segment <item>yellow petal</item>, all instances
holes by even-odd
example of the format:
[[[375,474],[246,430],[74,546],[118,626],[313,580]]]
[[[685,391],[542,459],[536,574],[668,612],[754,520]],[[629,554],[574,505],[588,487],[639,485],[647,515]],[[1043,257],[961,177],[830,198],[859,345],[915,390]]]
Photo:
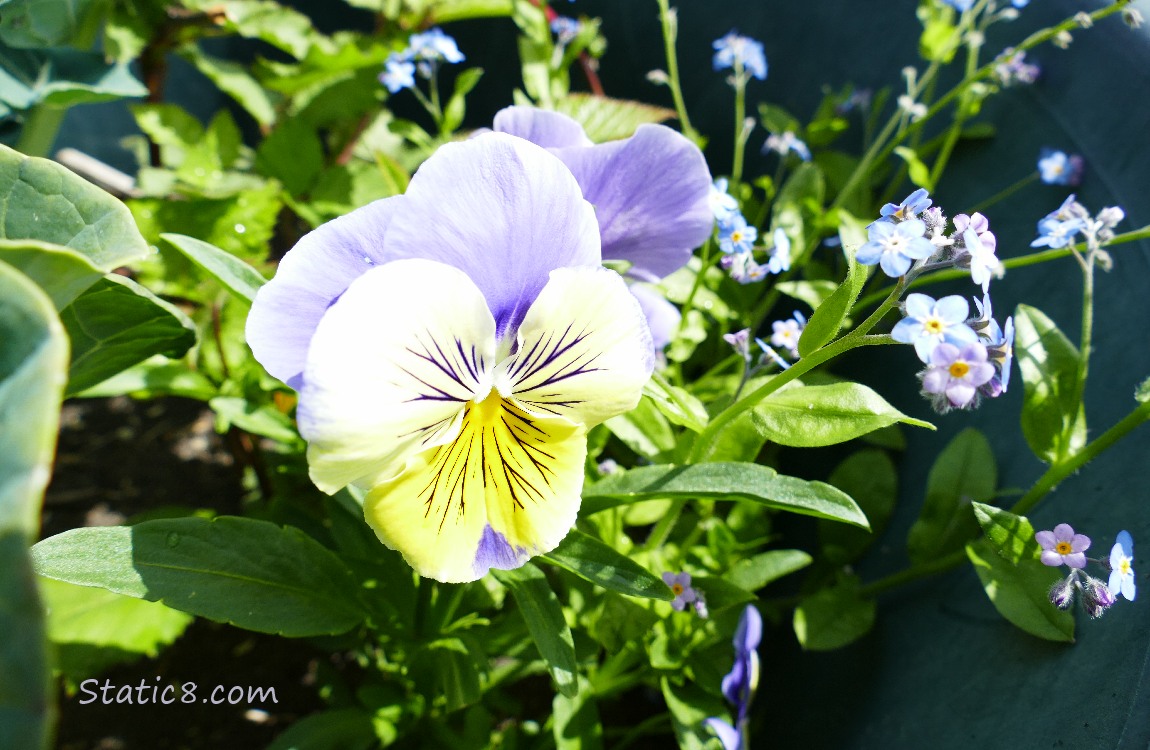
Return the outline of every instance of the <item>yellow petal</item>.
[[[552,550],[572,528],[579,508],[586,448],[585,428],[558,417],[533,417],[493,391],[484,399],[467,405],[457,438],[415,456],[401,475],[377,485],[366,497],[364,507],[367,520],[387,547],[398,550],[419,574],[445,582],[463,582],[479,579],[491,568],[508,569],[518,567],[533,556]]]
[[[517,352],[497,366],[495,382],[502,395],[510,397],[527,412],[539,416],[561,416],[588,428],[635,407],[654,366],[654,351],[647,321],[638,303],[618,274],[602,267],[561,268],[551,272],[550,279],[528,311],[519,330]]]
[[[396,261],[372,268],[356,280],[322,318],[310,343],[299,410],[300,432],[309,442],[308,459],[312,481],[329,493],[353,482],[367,487],[399,473],[412,455],[456,438],[467,402],[488,393],[495,354],[495,323],[481,292],[464,272],[439,262],[412,259]]]

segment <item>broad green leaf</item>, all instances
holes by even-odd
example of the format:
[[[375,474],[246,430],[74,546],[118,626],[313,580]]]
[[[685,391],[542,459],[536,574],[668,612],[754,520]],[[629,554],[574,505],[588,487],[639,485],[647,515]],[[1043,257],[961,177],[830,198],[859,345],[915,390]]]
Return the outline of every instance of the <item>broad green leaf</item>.
[[[409,662],[417,683],[428,696],[441,696],[445,699],[447,712],[451,712],[478,702],[481,697],[480,657],[463,637],[446,637],[426,644],[410,655]]]
[[[313,44],[322,43],[328,41],[316,30],[312,20],[298,11],[269,0],[230,0],[220,3],[209,0],[192,0],[186,4],[201,10],[222,10],[226,27],[243,37],[259,39],[299,59],[306,57]]]
[[[779,444],[797,447],[815,447],[841,443],[899,422],[930,429],[935,429],[928,423],[902,414],[871,389],[858,383],[845,382],[828,385],[805,386],[778,390],[761,401],[751,412],[756,429],[767,439]]]
[[[1049,463],[1057,463],[1079,451],[1086,443],[1086,418],[1083,404],[1076,402],[1079,352],[1052,320],[1036,308],[1019,304],[1014,316],[1016,334],[1014,352],[1024,384],[1024,396],[1022,414],[1022,430],[1028,444],[1037,457]]]
[[[1028,633],[1047,640],[1073,643],[1075,623],[1072,611],[1063,611],[1054,606],[1048,598],[1049,588],[1061,578],[1060,570],[1044,565],[1036,559],[1025,559],[1015,563],[1006,560],[984,539],[966,545],[967,556],[973,564],[987,594],[997,611],[1010,622]]]
[[[578,692],[578,669],[572,636],[563,614],[562,606],[543,573],[530,562],[519,568],[505,571],[492,570],[492,575],[511,591],[541,656],[547,663],[558,688],[563,695],[574,697]]]
[[[221,91],[228,95],[235,101],[262,126],[271,127],[276,119],[276,103],[271,94],[248,71],[247,67],[238,63],[213,57],[204,53],[197,48],[183,50],[182,56],[191,63]]]
[[[131,73],[126,63],[107,63],[101,53],[64,48],[24,50],[0,47],[0,101],[15,110],[27,110],[38,105],[65,108],[80,104],[146,96],[148,91]]]
[[[852,497],[866,515],[871,525],[871,532],[866,532],[839,524],[824,522],[819,523],[819,539],[825,555],[833,562],[845,564],[852,561],[872,544],[886,526],[894,509],[897,496],[898,475],[894,464],[885,452],[871,449],[854,453],[837,466],[828,478],[828,482]]]
[[[374,750],[378,745],[372,714],[360,708],[344,708],[317,712],[295,722],[269,745],[265,750]]]
[[[860,597],[856,581],[850,580],[822,590],[813,595],[804,598],[793,614],[793,629],[800,644],[805,650],[820,651],[833,650],[850,644],[868,633],[873,627],[877,605],[873,599]]]
[[[79,393],[156,354],[177,358],[183,355],[196,341],[196,328],[186,315],[125,277],[110,275],[100,280],[61,312],[61,319],[72,342],[72,359],[69,373],[68,394]]]
[[[79,643],[117,648],[126,651],[155,656],[161,646],[168,645],[180,636],[193,619],[190,615],[167,607],[160,603],[126,596],[103,589],[77,585],[49,578],[40,578],[41,589],[47,610],[48,635],[54,643]]]
[[[146,257],[151,252],[136,227],[128,210],[121,202],[64,167],[49,160],[25,156],[0,145],[0,238],[12,240],[34,240],[63,246],[83,254],[100,270],[109,271],[121,265]],[[52,221],[44,221],[44,216],[52,216]]]
[[[944,4],[934,3],[923,3],[918,6],[917,15],[923,26],[923,30],[919,44],[920,55],[926,60],[947,63],[952,61],[962,42],[962,37],[955,23],[956,12],[954,8]]]
[[[0,682],[0,747],[46,749],[54,717],[43,611],[26,547],[38,536],[41,500],[50,476],[69,346],[50,299],[33,283],[5,263],[0,263],[0,380],[0,604]]]
[[[279,180],[292,195],[304,195],[314,185],[324,166],[323,146],[314,128],[298,118],[286,118],[260,142],[256,154],[256,165],[261,173]]]
[[[41,541],[33,547],[32,556],[36,571],[43,576],[163,603],[172,608],[257,631],[295,637],[342,633],[359,624],[364,616],[357,583],[335,555],[297,529],[251,519],[225,516],[209,520],[195,517],[148,521],[129,527],[100,527],[75,529]]]
[[[652,398],[644,395],[634,410],[611,418],[604,423],[609,430],[626,445],[640,455],[652,459],[660,454],[673,450],[675,446],[675,435],[667,419],[658,408]]]
[[[543,560],[563,568],[601,587],[632,596],[665,600],[669,601],[674,597],[667,585],[648,570],[614,548],[587,534],[573,528],[555,549],[543,556]]]
[[[599,750],[603,749],[602,734],[603,730],[598,711],[594,688],[585,677],[579,677],[575,692],[570,695],[563,693],[557,694],[552,701],[553,715],[553,732],[556,750]]]
[[[705,428],[709,418],[706,408],[699,399],[687,391],[671,384],[659,377],[654,377],[643,388],[643,394],[650,398],[658,410],[672,423],[699,432]]]
[[[0,42],[10,47],[25,48],[60,47],[71,45],[85,24],[87,14],[102,4],[99,0],[1,0],[0,5]]]
[[[825,180],[820,167],[813,162],[803,162],[795,170],[782,186],[773,206],[771,228],[776,229],[783,229],[796,248],[804,248],[811,239],[815,228],[821,218],[823,201],[825,193]]]
[[[968,428],[956,436],[942,451],[930,470],[922,511],[908,533],[907,546],[909,558],[916,564],[940,557],[960,549],[976,535],[978,527],[971,508],[973,502],[988,503],[994,496],[997,486],[997,472],[993,451],[983,434],[974,428]]]
[[[275,181],[268,181],[263,184],[226,197],[212,198],[197,198],[175,201],[163,199],[135,199],[128,203],[143,234],[149,242],[159,244],[161,234],[175,233],[198,238],[236,256],[262,260],[273,237],[277,218],[283,206],[283,188]]]
[[[741,586],[723,578],[706,576],[694,576],[692,580],[692,587],[702,594],[707,607],[710,612],[717,612],[738,605],[745,604],[755,601],[756,597],[752,592]]]
[[[94,398],[125,395],[141,398],[154,398],[166,395],[177,396],[205,401],[217,396],[218,387],[201,373],[180,362],[171,361],[161,356],[157,356],[129,368],[75,395],[82,398]]]
[[[737,561],[722,578],[743,590],[754,592],[764,587],[771,582],[808,566],[812,561],[811,555],[799,550],[771,550]]]
[[[1039,559],[1040,547],[1035,538],[1035,532],[1028,519],[998,508],[981,503],[976,502],[972,504],[975,517],[985,533],[986,538],[999,554],[1009,562],[1017,564],[1025,560]]]
[[[161,237],[199,267],[209,274],[236,295],[250,303],[254,301],[256,293],[266,280],[259,272],[245,262],[209,243],[187,236],[176,234],[162,234]]]
[[[443,128],[445,132],[454,132],[463,122],[466,112],[466,97],[474,88],[482,77],[484,72],[482,68],[469,68],[460,73],[456,78],[453,92],[444,109]]]
[[[610,652],[615,653],[632,643],[641,642],[660,618],[651,609],[637,604],[631,600],[608,591],[603,598],[603,604],[589,630],[589,634],[600,643]]]
[[[868,529],[866,517],[850,497],[827,484],[780,475],[769,467],[747,463],[705,463],[684,466],[660,465],[641,467],[608,477],[584,488],[583,512],[589,514],[627,503],[659,498],[681,498],[744,499],[776,509],[848,523]]]
[[[839,210],[840,236],[847,263],[847,274],[843,282],[815,309],[802,333],[798,344],[800,355],[805,356],[821,348],[834,339],[844,324],[867,280],[868,268],[856,262],[855,257],[858,247],[866,240],[865,224],[844,211]]]
[[[427,23],[443,23],[476,18],[499,17],[506,17],[512,15],[512,0],[435,0],[428,10],[430,15]],[[372,9],[378,9],[378,0],[346,0],[351,4],[360,7],[364,7],[368,4],[375,3]]]
[[[218,431],[225,432],[228,426],[234,425],[247,432],[266,437],[291,445],[300,444],[300,438],[290,418],[270,405],[257,405],[241,397],[221,397],[210,399],[209,405],[216,414]]]
[[[632,101],[581,93],[571,93],[555,102],[555,109],[580,123],[591,140],[597,143],[630,137],[641,124],[660,123],[675,118],[675,111]]]
[[[780,106],[763,102],[758,105],[761,124],[769,133],[780,134],[790,131],[798,135],[802,135],[802,127],[798,120],[784,108]]]
[[[61,310],[104,275],[102,270],[94,266],[88,258],[77,252],[61,246],[34,240],[0,240],[0,260],[14,267],[40,286],[50,297],[57,310]]]

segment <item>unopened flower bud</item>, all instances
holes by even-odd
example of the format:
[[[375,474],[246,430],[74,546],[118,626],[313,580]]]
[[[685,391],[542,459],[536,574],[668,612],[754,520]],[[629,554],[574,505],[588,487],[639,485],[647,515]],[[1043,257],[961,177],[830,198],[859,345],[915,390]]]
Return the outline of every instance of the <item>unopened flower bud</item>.
[[[1067,610],[1073,605],[1074,597],[1074,593],[1077,577],[1077,573],[1073,572],[1067,578],[1061,579],[1052,586],[1049,591],[1049,598],[1052,604],[1061,610]]]
[[[1098,214],[1096,218],[1105,228],[1111,228],[1115,226],[1125,218],[1124,210],[1121,207],[1114,206],[1110,207],[1104,207]]]
[[[1135,8],[1128,6],[1122,9],[1122,17],[1124,22],[1132,29],[1136,29],[1142,26],[1144,19],[1141,13]]]
[[[723,339],[741,356],[748,362],[751,358],[749,346],[750,336],[750,329],[743,329],[737,332],[723,335]]]
[[[1062,49],[1068,49],[1073,40],[1073,38],[1069,31],[1063,30],[1057,33],[1052,39],[1052,43],[1056,46]]]
[[[1111,606],[1115,603],[1115,597],[1104,582],[1090,576],[1086,576],[1086,580],[1082,586],[1082,601],[1084,609],[1091,618],[1098,618]]]
[[[1084,11],[1079,11],[1074,17],[1075,22],[1084,29],[1090,28],[1094,25],[1094,21],[1091,15]]]
[[[1094,260],[1096,265],[1105,272],[1110,272],[1113,267],[1113,260],[1110,253],[1097,248],[1094,252]],[[1109,230],[1105,230],[1099,231],[1099,240],[1103,241],[1107,241],[1113,238],[1113,233]]]
[[[1000,14],[1000,16],[1003,20],[1010,21],[1016,20],[1020,15],[1019,11],[1014,8],[1008,8],[1003,10]]]
[[[668,73],[660,69],[656,69],[647,73],[646,77],[648,81],[656,85],[667,85],[669,81]]]

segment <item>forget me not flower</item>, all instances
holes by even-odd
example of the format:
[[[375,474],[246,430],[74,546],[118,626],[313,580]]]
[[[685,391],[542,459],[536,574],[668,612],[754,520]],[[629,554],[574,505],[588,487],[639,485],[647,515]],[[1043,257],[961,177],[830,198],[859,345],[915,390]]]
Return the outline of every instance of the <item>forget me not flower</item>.
[[[886,220],[877,220],[868,227],[868,241],[861,246],[857,252],[856,258],[858,262],[867,265],[879,264],[885,274],[891,277],[900,277],[908,271],[913,261],[926,258],[934,253],[935,247],[924,235],[926,227],[922,219],[912,218],[896,223]]]
[[[1133,561],[1133,540],[1128,531],[1122,530],[1118,535],[1110,553],[1109,564],[1112,572],[1109,578],[1108,587],[1115,598],[1120,594],[1130,601],[1134,601],[1136,592],[1135,575],[1132,565]]]
[[[672,607],[677,611],[684,611],[688,604],[694,604],[700,596],[691,586],[691,577],[690,573],[682,572],[677,574],[667,571],[662,574],[663,581],[670,587],[674,596]]]
[[[748,253],[752,251],[757,235],[757,230],[754,226],[748,225],[744,217],[738,213],[730,221],[720,227],[719,242],[720,249],[726,254],[739,253]]]
[[[1042,182],[1049,184],[1074,186],[1080,183],[1083,170],[1083,158],[1079,155],[1069,155],[1064,152],[1044,147],[1041,151],[1037,166]]]
[[[795,311],[792,318],[780,321],[773,321],[772,326],[773,333],[770,338],[770,343],[775,347],[786,350],[794,358],[798,358],[798,343],[806,323],[806,318],[800,312]]]
[[[415,84],[414,76],[415,72],[415,65],[411,62],[393,54],[386,60],[384,72],[380,74],[379,79],[392,95],[403,89],[413,88]]]
[[[810,161],[811,153],[805,142],[799,139],[793,131],[787,131],[781,134],[770,133],[763,146],[763,152],[773,151],[783,156],[791,152],[795,153],[802,161]]]
[[[1085,568],[1086,562],[1085,551],[1092,545],[1089,536],[1075,533],[1073,528],[1068,524],[1063,523],[1057,525],[1052,531],[1048,530],[1039,531],[1035,534],[1035,538],[1043,550],[1040,556],[1041,563],[1055,568],[1064,564],[1075,569]]]
[[[913,192],[899,204],[887,203],[880,210],[880,216],[894,221],[901,222],[916,217],[931,207],[932,201],[927,190],[922,187]]]
[[[462,62],[465,58],[458,48],[454,39],[446,34],[439,28],[435,27],[425,32],[412,35],[409,40],[409,46],[412,56],[419,60],[442,60],[452,64]]]
[[[769,258],[766,269],[774,275],[789,270],[791,261],[791,241],[782,228],[776,228],[772,235],[774,244],[769,253]]]
[[[985,293],[989,286],[991,279],[998,271],[1000,264],[995,254],[996,244],[994,235],[987,231],[980,235],[974,227],[969,227],[962,234],[965,249],[969,257],[963,260],[969,263],[972,281],[980,285]]]
[[[762,44],[751,38],[739,35],[733,30],[713,43],[715,53],[713,57],[713,69],[717,71],[729,68],[735,68],[738,63],[744,70],[756,79],[763,80],[767,77],[768,67]]]
[[[905,303],[906,317],[894,326],[891,335],[896,341],[914,344],[917,356],[924,362],[929,363],[931,354],[938,345],[945,342],[960,347],[978,340],[978,335],[965,322],[969,314],[969,306],[965,299],[957,295],[948,296],[938,300],[922,293],[913,293],[907,296]]]
[[[1039,236],[1030,243],[1031,248],[1045,246],[1052,248],[1062,248],[1074,243],[1074,236],[1085,227],[1085,223],[1080,219],[1076,218],[1063,220],[1054,215],[1050,215],[1038,221],[1038,228]]]
[[[978,393],[978,388],[990,380],[995,374],[994,366],[987,362],[987,352],[984,346],[976,341],[960,348],[948,343],[940,343],[932,350],[928,369],[921,374],[924,393],[945,398],[951,407],[962,408],[972,405]]]
[[[754,253],[750,250],[746,250],[723,255],[719,264],[727,270],[732,279],[742,284],[747,284],[763,280],[767,274],[768,268],[759,264],[754,260]]]
[[[405,194],[376,201],[307,233],[283,259],[275,277],[258,291],[245,331],[255,356],[271,374],[299,390],[298,420],[313,483],[330,494],[352,483],[365,490],[365,519],[384,544],[399,551],[420,575],[446,582],[476,581],[493,568],[512,569],[555,547],[573,526],[580,504],[589,428],[636,406],[655,363],[651,335],[639,304],[618,274],[601,266],[600,227],[573,174],[557,157],[519,137],[490,133],[440,147],[415,173]]]
[[[709,202],[715,221],[722,225],[732,220],[735,216],[740,214],[738,202],[733,196],[728,193],[728,178],[716,178],[713,183],[708,196]]]

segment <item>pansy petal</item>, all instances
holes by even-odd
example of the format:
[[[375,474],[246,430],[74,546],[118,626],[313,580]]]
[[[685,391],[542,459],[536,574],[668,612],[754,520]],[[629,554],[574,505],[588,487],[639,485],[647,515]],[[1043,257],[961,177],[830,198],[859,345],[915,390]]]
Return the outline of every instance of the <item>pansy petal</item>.
[[[667,275],[686,264],[694,250],[710,236],[714,221],[709,199],[712,184],[709,170],[701,151],[684,136],[664,126],[647,124],[639,127],[632,137],[587,148],[556,149],[556,153],[573,172],[587,200],[594,205],[602,236],[602,258],[630,261],[632,275],[650,281]]]
[[[487,133],[463,142],[445,144],[414,175],[406,193],[403,211],[396,213],[385,239],[385,251],[400,257],[423,257],[452,265],[466,272],[483,294],[495,318],[500,339],[517,324],[546,283],[551,269],[580,265],[597,265],[601,262],[598,227],[592,207],[582,197],[578,184],[562,162],[541,148],[520,138],[500,133]]]
[[[519,327],[517,353],[500,363],[495,382],[501,393],[532,414],[561,416],[589,428],[635,407],[653,369],[654,357],[650,333],[640,306],[618,274],[600,266],[556,269]]]
[[[580,124],[569,116],[559,113],[526,106],[510,106],[499,111],[495,116],[492,130],[520,137],[544,148],[587,147],[594,145]]]
[[[666,299],[655,287],[644,283],[634,283],[628,287],[638,301],[646,318],[651,334],[653,345],[656,350],[661,350],[673,340],[679,328],[681,320],[681,315],[679,308]]]
[[[719,739],[722,745],[724,750],[741,750],[742,744],[740,733],[733,726],[722,720],[711,716],[703,721]]]
[[[439,263],[415,259],[398,261],[374,268],[355,281],[320,321],[310,346],[299,410],[300,433],[309,441],[308,458],[312,479],[322,489],[331,493],[352,482],[373,483],[381,475],[394,476],[410,454],[453,438],[466,403],[490,391],[490,374],[495,354],[495,326],[481,293],[462,271]]]
[[[573,527],[580,503],[586,447],[584,428],[561,418],[538,418],[527,414],[493,391],[481,403],[468,405],[456,439],[417,455],[402,474],[373,488],[364,501],[365,516],[379,538],[388,546],[399,551],[418,574],[446,582],[464,582],[479,579],[492,568],[505,569],[519,567],[531,557],[552,550]]]
[[[246,324],[246,338],[256,358],[272,376],[298,389],[312,335],[325,312],[354,280],[375,266],[391,260],[384,252],[384,235],[396,211],[406,198],[399,196],[377,201],[322,225],[302,238],[280,263],[275,277],[258,291]]]

